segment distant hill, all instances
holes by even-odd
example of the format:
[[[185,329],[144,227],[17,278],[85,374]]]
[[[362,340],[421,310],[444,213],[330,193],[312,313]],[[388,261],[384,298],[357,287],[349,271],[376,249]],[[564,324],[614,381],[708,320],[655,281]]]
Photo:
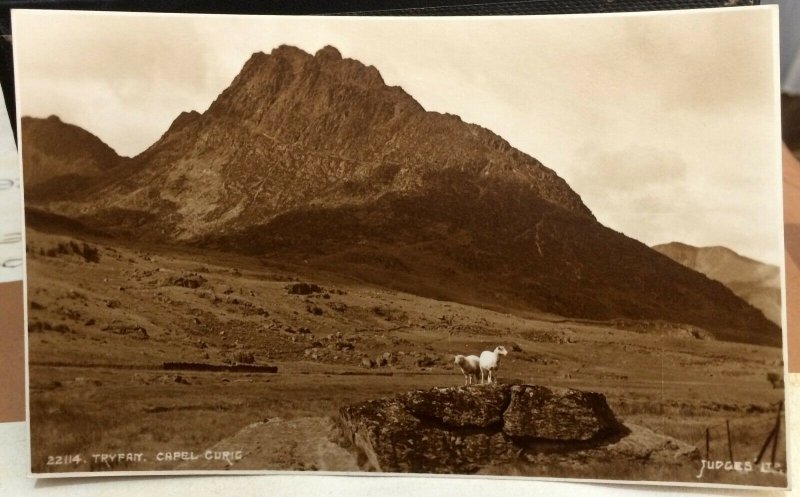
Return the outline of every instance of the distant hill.
[[[23,178],[25,185],[26,200],[46,201],[73,198],[86,188],[92,180],[105,175],[111,170],[123,164],[125,159],[97,137],[80,127],[62,122],[58,116],[51,116],[46,119],[23,117],[21,122],[22,134],[26,137],[22,148],[23,160]]]
[[[575,191],[553,171],[487,129],[464,122],[457,116],[427,111],[400,87],[387,86],[376,68],[342,56],[334,47],[325,47],[313,55],[291,46],[280,46],[268,54],[255,52],[232,82],[204,112],[182,112],[156,143],[121,167],[96,176],[83,192],[63,201],[31,204],[117,236],[244,253],[344,274],[372,283],[425,296],[497,308],[526,310],[593,319],[631,318],[685,323],[703,327],[722,339],[780,345],[780,329],[723,285],[658,254],[645,245],[600,224]],[[22,130],[23,147],[40,148],[39,135]],[[63,173],[59,167],[47,167],[52,175]],[[81,148],[79,140],[62,146]]]
[[[707,247],[697,247],[677,242],[655,245],[653,249],[688,267],[724,284],[740,297],[762,311],[767,318],[777,324],[781,325],[781,288],[779,267],[760,262],[743,256],[728,248],[719,246]]]

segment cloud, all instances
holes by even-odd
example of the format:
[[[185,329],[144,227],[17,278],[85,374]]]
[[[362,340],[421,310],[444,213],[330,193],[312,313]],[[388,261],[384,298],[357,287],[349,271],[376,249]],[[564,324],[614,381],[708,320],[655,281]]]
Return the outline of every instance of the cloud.
[[[636,145],[623,149],[610,149],[596,145],[591,147],[584,146],[581,153],[585,158],[575,169],[576,183],[600,190],[620,193],[626,191],[637,190],[654,184],[663,186],[686,181],[687,175],[687,165],[679,153],[646,145]]]
[[[707,165],[691,163],[676,151],[651,146],[635,145],[625,149],[605,150],[602,146],[586,144],[578,149],[579,165],[572,170],[570,183],[602,223],[649,245],[677,241],[699,246],[723,245],[755,259],[777,264],[780,259],[780,216],[775,214],[774,190],[764,183],[772,176],[756,171],[756,181],[747,182],[749,170],[738,173],[722,164]]]
[[[174,17],[150,17],[144,22],[125,16],[104,16],[101,21],[96,15],[71,17],[69,22],[51,22],[44,25],[32,24],[15,35],[15,43],[24,48],[19,60],[19,72],[27,77],[19,88],[22,114],[43,117],[53,114],[59,115],[64,121],[79,125],[98,135],[124,156],[135,154],[157,139],[175,117],[183,110],[191,110],[198,103],[197,96],[207,88],[208,78],[215,72],[203,46],[194,19]],[[169,32],[169,41],[164,35]]]

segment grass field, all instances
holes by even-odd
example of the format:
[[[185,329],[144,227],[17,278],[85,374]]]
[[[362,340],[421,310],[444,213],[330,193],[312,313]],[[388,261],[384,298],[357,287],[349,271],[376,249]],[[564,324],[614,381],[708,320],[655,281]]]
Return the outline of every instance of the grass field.
[[[475,353],[502,344],[511,351],[502,364],[500,378],[602,392],[619,418],[696,445],[705,458],[705,431],[711,430],[710,459],[729,459],[726,422],[730,424],[734,460],[753,460],[773,426],[783,390],[768,383],[766,373],[782,371],[781,349],[697,338],[681,326],[668,323],[593,322],[526,313],[491,311],[472,306],[418,297],[317,271],[228,255],[111,245],[108,241],[84,241],[28,230],[30,409],[33,472],[208,469],[207,462],[156,461],[158,452],[202,451],[237,439],[251,423],[295,422],[287,431],[326,444],[332,440],[327,422],[344,405],[412,389],[462,384],[463,379],[452,363],[452,354]],[[711,472],[697,481],[698,467],[630,466],[598,461],[581,468],[515,467],[489,468],[494,474],[736,483],[785,486],[784,474]],[[355,455],[326,448],[322,459],[320,445],[298,443],[275,428],[275,438],[257,441],[268,449],[272,441],[277,450],[249,448],[249,459],[233,469],[357,469]],[[162,371],[163,361],[214,363],[241,361],[278,365],[278,374]],[[142,461],[95,462],[92,453],[144,453]],[[82,455],[80,463],[53,465],[52,456]],[[782,428],[775,460],[785,462]],[[294,287],[298,282],[318,285],[310,288]]]

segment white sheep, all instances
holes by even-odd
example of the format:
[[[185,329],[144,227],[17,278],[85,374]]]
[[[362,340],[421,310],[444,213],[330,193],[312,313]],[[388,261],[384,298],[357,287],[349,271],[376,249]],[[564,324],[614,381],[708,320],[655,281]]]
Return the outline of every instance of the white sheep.
[[[504,346],[498,346],[492,351],[483,351],[479,358],[479,364],[481,376],[481,384],[484,384],[484,372],[486,372],[487,379],[487,383],[490,384],[494,381],[496,384],[496,374],[499,367],[500,359],[501,354],[504,356],[508,353]]]
[[[454,359],[454,363],[459,366],[465,378],[465,385],[470,385],[474,383],[474,381],[478,379],[480,370],[479,361],[479,357],[474,355],[465,356],[461,355],[456,355]]]

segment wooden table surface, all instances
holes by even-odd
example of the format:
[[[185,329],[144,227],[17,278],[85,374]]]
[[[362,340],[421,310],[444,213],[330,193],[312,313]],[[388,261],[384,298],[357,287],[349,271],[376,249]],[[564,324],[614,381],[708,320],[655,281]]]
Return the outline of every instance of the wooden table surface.
[[[25,372],[24,355],[23,290],[21,281],[0,283],[0,345],[0,405],[0,422],[25,421],[25,385],[24,376]]]
[[[800,210],[800,163],[784,148],[783,172],[784,194],[784,213],[786,260],[786,294],[788,326],[787,330],[789,354],[789,372],[800,372]]]

